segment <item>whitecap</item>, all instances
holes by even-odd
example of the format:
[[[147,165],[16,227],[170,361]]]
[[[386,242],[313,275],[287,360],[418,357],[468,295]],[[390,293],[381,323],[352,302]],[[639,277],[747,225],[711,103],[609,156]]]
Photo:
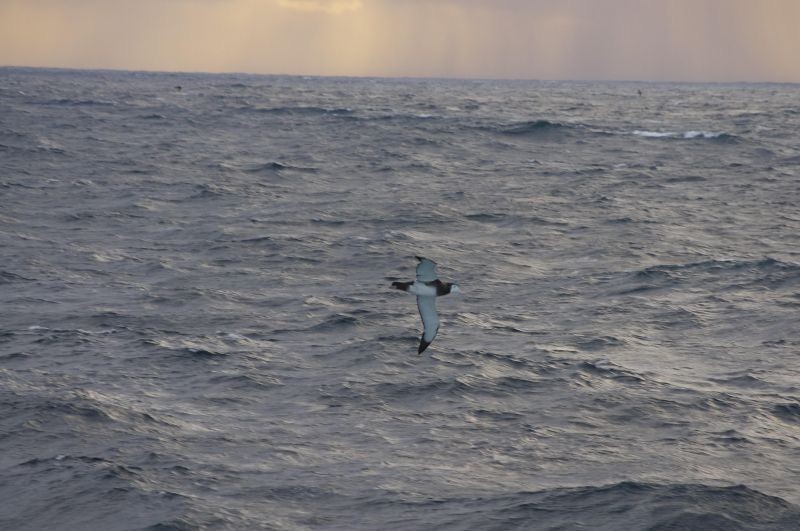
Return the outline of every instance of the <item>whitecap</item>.
[[[669,138],[680,137],[684,139],[695,139],[699,138],[704,139],[715,139],[725,137],[728,135],[723,132],[717,132],[693,130],[682,133],[672,132],[663,132],[639,130],[635,130],[632,134],[646,138]]]
[[[709,139],[718,138],[726,134],[725,133],[719,132],[697,131],[689,131],[684,133],[683,137],[687,139],[700,138]]]
[[[634,135],[649,138],[657,138],[672,137],[676,135],[676,133],[670,132],[658,132],[637,130],[633,132]]]

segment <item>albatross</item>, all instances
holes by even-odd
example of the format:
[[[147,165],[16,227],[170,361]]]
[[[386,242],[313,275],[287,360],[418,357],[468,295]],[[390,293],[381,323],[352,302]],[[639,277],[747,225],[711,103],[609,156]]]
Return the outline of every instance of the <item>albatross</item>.
[[[461,292],[459,286],[454,283],[445,283],[438,279],[435,262],[423,257],[415,256],[419,262],[416,269],[416,280],[408,282],[393,282],[391,287],[416,295],[418,308],[423,324],[424,330],[422,334],[418,350],[419,355],[432,343],[437,334],[440,322],[435,306],[436,297]]]

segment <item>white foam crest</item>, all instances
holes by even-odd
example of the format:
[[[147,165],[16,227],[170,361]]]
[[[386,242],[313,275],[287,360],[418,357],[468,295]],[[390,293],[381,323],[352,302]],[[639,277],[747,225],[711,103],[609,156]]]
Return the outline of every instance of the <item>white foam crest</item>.
[[[719,132],[696,131],[689,131],[684,133],[683,137],[687,139],[700,138],[710,139],[713,138],[718,138],[726,133]]]
[[[633,132],[634,135],[649,138],[658,138],[671,137],[676,136],[677,133],[669,132],[658,132],[637,130]]]
[[[666,138],[681,137],[685,139],[693,139],[697,138],[710,139],[718,138],[727,134],[723,132],[699,131],[694,130],[683,133],[671,132],[646,131],[644,130],[635,130],[632,134],[646,138]]]

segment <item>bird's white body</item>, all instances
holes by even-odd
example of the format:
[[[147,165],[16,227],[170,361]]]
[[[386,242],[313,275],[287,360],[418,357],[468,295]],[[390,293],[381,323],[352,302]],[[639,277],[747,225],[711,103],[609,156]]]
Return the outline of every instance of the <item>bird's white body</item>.
[[[423,282],[416,280],[409,288],[407,292],[419,296],[437,296],[437,290],[435,286],[430,286]]]

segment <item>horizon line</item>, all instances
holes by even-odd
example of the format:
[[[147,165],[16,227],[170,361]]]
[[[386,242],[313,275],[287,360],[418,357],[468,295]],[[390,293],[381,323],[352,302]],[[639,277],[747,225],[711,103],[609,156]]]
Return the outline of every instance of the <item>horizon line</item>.
[[[336,79],[367,79],[425,81],[470,81],[531,82],[554,83],[564,82],[569,83],[616,83],[649,84],[720,85],[800,85],[800,81],[705,81],[671,80],[617,79],[571,79],[567,78],[559,79],[524,77],[486,77],[454,76],[412,75],[336,75],[314,74],[267,73],[236,71],[222,71],[178,70],[174,71],[153,69],[136,69],[105,67],[74,67],[50,66],[0,65],[0,70],[43,70],[77,72],[98,72],[137,73],[171,75],[199,75],[218,76],[233,75],[259,77],[284,77],[307,78]]]

